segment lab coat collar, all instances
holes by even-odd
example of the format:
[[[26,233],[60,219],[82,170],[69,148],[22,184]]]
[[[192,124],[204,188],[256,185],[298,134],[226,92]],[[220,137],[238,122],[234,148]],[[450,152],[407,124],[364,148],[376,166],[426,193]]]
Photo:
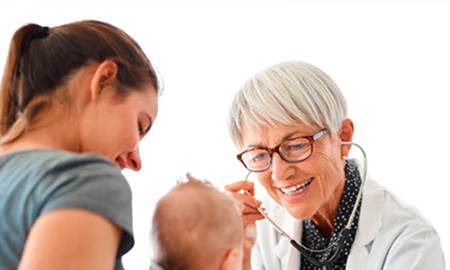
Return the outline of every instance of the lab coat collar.
[[[303,226],[302,220],[293,218],[285,209],[277,204],[276,207],[271,214],[274,221],[290,236],[297,241],[301,241],[301,238]],[[275,253],[281,262],[282,266],[281,270],[282,269],[300,269],[300,253],[290,244],[288,239],[284,237],[279,234],[279,240],[275,247]]]
[[[382,224],[382,211],[384,207],[385,202],[384,193],[381,187],[373,181],[368,178],[364,188],[361,208],[360,221],[358,224],[358,229],[356,239],[361,238],[360,243],[363,245],[368,245],[374,240],[377,233],[381,228]],[[367,198],[366,200],[363,198]]]
[[[358,225],[358,229],[347,262],[347,268],[352,269],[366,269],[371,250],[371,246],[377,234],[381,230],[383,219],[382,221],[383,210],[385,206],[385,199],[383,190],[378,184],[368,178],[364,186],[360,218]]]

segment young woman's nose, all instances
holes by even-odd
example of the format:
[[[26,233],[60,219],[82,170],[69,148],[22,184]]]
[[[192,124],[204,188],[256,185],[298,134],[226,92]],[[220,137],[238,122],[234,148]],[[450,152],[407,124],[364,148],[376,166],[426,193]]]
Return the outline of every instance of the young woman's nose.
[[[126,167],[130,169],[135,171],[139,171],[141,168],[141,161],[138,148],[136,148],[136,149],[128,153],[127,153],[125,158],[127,166]]]

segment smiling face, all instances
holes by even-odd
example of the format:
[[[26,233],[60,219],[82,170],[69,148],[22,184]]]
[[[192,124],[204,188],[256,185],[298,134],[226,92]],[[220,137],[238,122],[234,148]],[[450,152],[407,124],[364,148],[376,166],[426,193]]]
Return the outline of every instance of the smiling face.
[[[341,157],[346,154],[341,152],[341,141],[339,136],[333,136],[328,133],[314,142],[312,155],[304,161],[296,163],[289,163],[285,161],[276,153],[273,154],[272,164],[266,171],[255,173],[258,180],[264,187],[270,196],[279,204],[285,208],[294,218],[303,219],[311,218],[321,210],[337,207],[345,182],[345,176],[344,169],[345,163]],[[242,134],[242,141],[247,148],[256,147],[272,148],[287,139],[300,136],[311,136],[322,129],[318,127],[314,128],[301,124],[293,126],[263,127],[260,129],[244,127]]]
[[[128,168],[136,171],[140,169],[141,165],[138,148],[138,142],[147,134],[157,115],[158,102],[157,91],[150,85],[143,91],[133,91],[123,98],[118,97],[114,89],[105,89],[100,99],[86,108],[84,113],[85,117],[81,139],[82,143],[80,152],[87,152],[96,153],[106,157],[112,162],[117,164],[121,169]]]

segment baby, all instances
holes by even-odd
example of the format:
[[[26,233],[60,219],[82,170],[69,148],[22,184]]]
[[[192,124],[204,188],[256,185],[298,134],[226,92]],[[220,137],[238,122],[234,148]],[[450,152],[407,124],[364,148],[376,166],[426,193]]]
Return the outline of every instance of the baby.
[[[153,250],[152,270],[242,270],[244,234],[238,203],[230,196],[218,190],[208,183],[194,178],[188,174],[188,181],[184,183],[179,183],[157,202],[152,221],[151,239]]]

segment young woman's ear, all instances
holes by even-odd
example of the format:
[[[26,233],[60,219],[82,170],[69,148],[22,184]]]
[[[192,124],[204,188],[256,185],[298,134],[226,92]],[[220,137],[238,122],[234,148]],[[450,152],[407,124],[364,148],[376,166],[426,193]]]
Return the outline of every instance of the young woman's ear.
[[[109,60],[106,60],[99,65],[95,70],[94,75],[91,80],[90,85],[90,95],[92,100],[98,99],[99,95],[104,87],[108,85],[113,83],[116,79],[118,70],[117,64],[113,61]]]
[[[354,126],[352,120],[347,118],[342,122],[341,127],[339,131],[339,135],[341,142],[351,142],[352,140],[353,135],[354,131]],[[351,147],[351,145],[342,145],[341,148],[341,153],[342,157],[347,157]]]

